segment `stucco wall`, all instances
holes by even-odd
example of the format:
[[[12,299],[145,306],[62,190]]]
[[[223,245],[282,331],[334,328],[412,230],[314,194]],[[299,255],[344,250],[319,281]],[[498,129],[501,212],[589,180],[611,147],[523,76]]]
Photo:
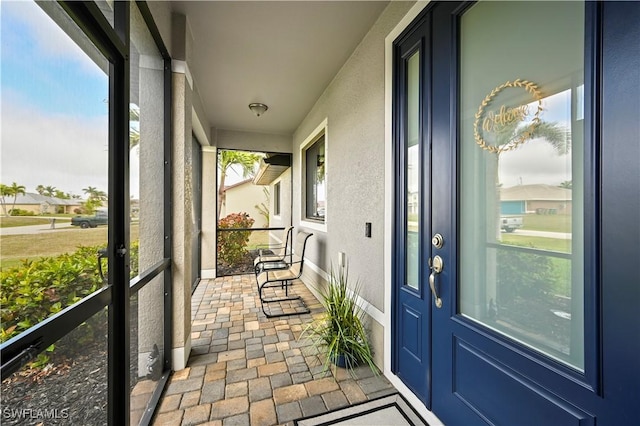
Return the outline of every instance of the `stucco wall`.
[[[308,243],[308,259],[323,272],[329,272],[332,264],[337,265],[338,252],[346,253],[350,278],[361,281],[361,296],[379,311],[384,311],[384,277],[383,256],[385,137],[384,131],[385,115],[385,88],[384,84],[385,56],[385,38],[413,4],[412,2],[391,2],[294,133],[293,142],[293,223],[299,231],[301,227],[301,161],[300,146],[323,120],[327,119],[327,172],[327,232],[309,229],[315,234]],[[372,223],[372,238],[365,237],[365,222]]]
[[[269,186],[271,195],[270,200],[270,224],[271,227],[286,227],[291,225],[291,189],[292,169],[288,168],[277,178]],[[275,193],[274,186],[278,183],[280,183],[280,214],[277,216],[272,213],[275,211]],[[279,237],[281,235],[277,233]]]
[[[267,206],[267,200],[264,193],[264,186],[255,185],[251,181],[227,188],[226,193],[226,198],[225,202],[221,207],[221,212],[220,219],[231,213],[239,213],[246,212],[254,221],[253,228],[261,228],[267,226],[266,219],[258,210],[255,206],[263,203]]]

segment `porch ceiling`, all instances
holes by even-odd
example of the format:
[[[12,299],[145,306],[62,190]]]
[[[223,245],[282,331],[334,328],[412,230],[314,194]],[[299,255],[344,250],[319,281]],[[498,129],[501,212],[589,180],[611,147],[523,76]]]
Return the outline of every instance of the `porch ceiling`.
[[[206,116],[212,126],[217,128],[291,135],[389,2],[387,1],[262,1],[253,2],[236,1],[172,1],[172,11],[186,15],[194,39],[191,72],[199,91]],[[252,101],[268,104],[270,110],[262,116],[257,118],[247,107]]]

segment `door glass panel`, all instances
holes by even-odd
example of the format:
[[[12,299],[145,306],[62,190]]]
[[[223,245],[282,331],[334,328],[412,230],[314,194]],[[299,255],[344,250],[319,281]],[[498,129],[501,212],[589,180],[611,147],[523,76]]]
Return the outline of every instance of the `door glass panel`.
[[[419,69],[420,59],[419,52],[414,52],[407,61],[407,134],[405,170],[406,178],[406,265],[406,285],[415,289],[419,289],[419,208],[420,204],[419,189],[420,177],[419,122]]]
[[[583,275],[583,96],[584,4],[577,2],[480,2],[468,10],[461,19],[460,67],[460,280],[459,305],[460,313],[545,354],[581,370],[584,364]]]

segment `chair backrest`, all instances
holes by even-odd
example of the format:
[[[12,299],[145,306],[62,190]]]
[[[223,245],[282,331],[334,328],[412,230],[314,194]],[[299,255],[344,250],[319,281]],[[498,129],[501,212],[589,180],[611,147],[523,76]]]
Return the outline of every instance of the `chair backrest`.
[[[292,234],[293,226],[289,226],[284,229],[281,241],[282,241],[281,247],[280,245],[278,249],[273,250],[274,255],[278,256],[283,257],[287,255],[291,252],[291,245],[290,241],[292,241]]]
[[[295,240],[294,251],[292,255],[292,264],[290,270],[296,277],[300,277],[302,273],[304,264],[304,256],[306,248],[306,244],[308,240],[313,234],[301,231],[297,235]]]

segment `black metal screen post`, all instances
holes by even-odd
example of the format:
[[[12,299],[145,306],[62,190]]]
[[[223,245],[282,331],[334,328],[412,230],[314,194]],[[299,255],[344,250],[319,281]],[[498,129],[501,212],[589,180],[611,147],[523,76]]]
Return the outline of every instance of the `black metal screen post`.
[[[113,297],[109,312],[109,333],[108,366],[109,387],[108,396],[108,425],[128,426],[130,422],[130,379],[128,374],[130,363],[130,338],[129,329],[130,323],[129,276],[130,272],[129,255],[129,135],[129,45],[130,5],[126,2],[114,2],[115,29],[125,46],[126,56],[111,64],[109,103],[109,208],[111,220],[108,233],[109,243],[109,262],[108,281],[113,288]]]
[[[172,78],[171,59],[163,45],[162,53],[165,58],[164,63],[164,110],[165,126],[164,143],[164,187],[165,191],[164,198],[164,224],[165,234],[164,254],[165,258],[170,259],[169,269],[165,271],[164,280],[164,332],[164,343],[165,347],[164,354],[164,370],[169,371],[172,367],[172,355],[173,307],[172,300],[173,296],[172,287],[173,283],[172,278],[172,207],[173,203],[172,196],[172,148],[171,144],[172,132],[172,116],[171,112],[172,96]]]

